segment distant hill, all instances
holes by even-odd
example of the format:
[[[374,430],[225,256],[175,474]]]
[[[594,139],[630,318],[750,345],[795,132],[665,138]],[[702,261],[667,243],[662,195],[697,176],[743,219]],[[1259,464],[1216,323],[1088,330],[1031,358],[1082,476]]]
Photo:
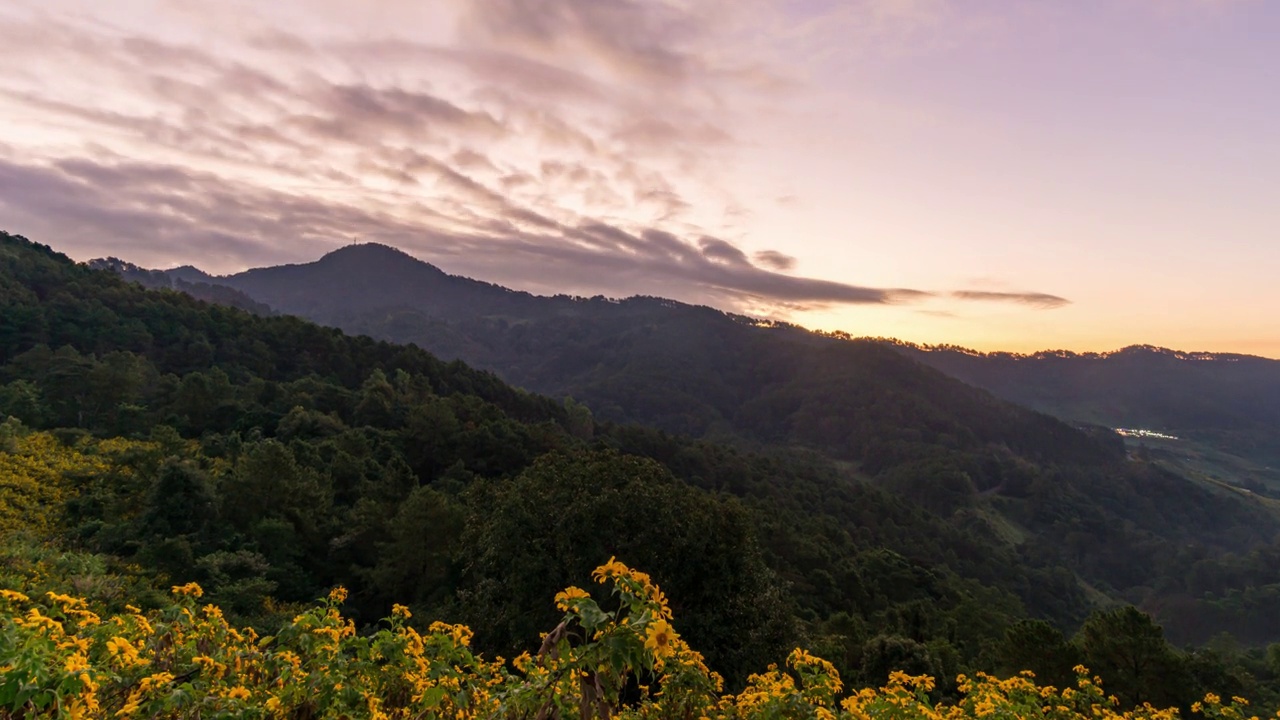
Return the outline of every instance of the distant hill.
[[[242,309],[257,315],[270,315],[273,311],[269,305],[255,301],[246,294],[218,282],[211,276],[191,266],[185,266],[165,271],[146,269],[113,257],[91,260],[88,265],[94,269],[110,271],[150,289],[172,289],[204,301]]]
[[[228,277],[210,278],[278,311],[394,342],[413,343],[439,356],[494,371],[509,382],[540,393],[572,397],[588,405],[601,420],[642,423],[693,436],[806,445],[858,463],[874,473],[927,445],[971,451],[997,445],[1038,461],[1107,463],[1119,456],[1120,443],[1111,435],[1082,433],[1047,416],[1000,401],[873,342],[840,342],[796,328],[657,298],[541,297],[449,274],[395,249],[373,243],[340,248],[313,263],[257,269]]]
[[[849,459],[865,459],[867,439],[857,428],[862,421],[883,427],[887,407],[907,435],[935,438],[950,434],[980,442],[1013,442],[1019,449],[1022,417],[926,372],[895,361],[887,348],[1016,404],[1084,426],[1149,428],[1195,441],[1197,461],[1236,484],[1280,494],[1280,361],[1241,355],[1188,353],[1140,345],[1104,355],[1055,352],[1019,355],[824,336],[782,323],[770,323],[658,298],[541,297],[449,274],[394,248],[363,243],[335,251],[312,263],[264,268],[217,279],[190,267],[165,272],[166,277],[203,286],[220,284],[244,294],[243,300],[378,338],[416,344],[438,355],[492,370],[511,382],[539,392],[584,400],[603,419],[641,422],[692,435],[808,444]],[[958,426],[942,429],[957,412],[964,416]],[[905,405],[921,411],[908,419],[900,410]],[[1038,418],[1031,422],[1045,431],[1055,426]],[[642,391],[661,386],[660,395]]]
[[[1019,440],[1027,421],[1015,411],[1001,411],[988,399],[897,361],[887,348],[1006,400],[1084,426],[1148,428],[1196,440],[1205,454],[1227,453],[1213,462],[1230,481],[1260,490],[1280,492],[1280,450],[1280,362],[1249,356],[1182,352],[1142,346],[1105,354],[1043,353],[1019,355],[838,338],[658,298],[541,297],[449,274],[389,246],[363,244],[345,247],[311,263],[257,269],[227,277],[212,277],[190,267],[165,272],[165,276],[202,287],[219,284],[243,293],[244,300],[373,337],[416,344],[438,355],[495,371],[506,380],[536,391],[583,400],[603,419],[641,422],[692,435],[806,444],[848,459],[866,460],[870,440],[858,426],[898,424],[908,438],[954,435],[968,442],[1011,442],[1017,452],[1027,452],[1029,439]],[[1038,417],[1028,422],[1047,432],[1056,426]],[[1040,450],[1052,454],[1063,447],[1060,441]]]
[[[899,345],[906,355],[1008,400],[1064,418],[1114,427],[1145,428],[1193,440],[1280,471],[1280,361],[1246,355],[1179,351],[1149,346],[1134,346],[1108,353],[1043,352],[1027,355],[976,352],[958,348]]]
[[[337,325],[368,312],[396,308],[412,308],[436,316],[490,315],[534,298],[530,295],[465,278],[451,276],[394,248],[373,243],[348,246],[332,252],[312,263],[255,269],[228,277],[207,279],[235,288],[281,312],[298,315]]]

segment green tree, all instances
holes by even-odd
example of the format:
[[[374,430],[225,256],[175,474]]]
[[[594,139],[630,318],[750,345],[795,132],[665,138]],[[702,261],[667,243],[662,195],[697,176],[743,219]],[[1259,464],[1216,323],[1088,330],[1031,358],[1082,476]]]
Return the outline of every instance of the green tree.
[[[912,675],[928,675],[932,677],[942,676],[942,667],[939,659],[934,657],[927,644],[898,635],[882,635],[871,638],[863,647],[861,673],[863,681],[870,685],[878,686],[885,684],[891,672],[902,671]]]
[[[1105,679],[1107,690],[1116,695],[1128,706],[1140,705],[1144,702],[1174,704],[1186,701],[1186,686],[1179,682],[1185,679],[1177,654],[1166,642],[1162,629],[1151,617],[1131,605],[1107,611],[1097,611],[1088,618],[1076,637],[1076,642],[1082,653],[1085,666]]]
[[[45,413],[42,403],[40,389],[36,384],[27,380],[19,379],[0,387],[0,421],[8,415],[17,418],[30,426],[39,426]]]
[[[996,656],[1000,672],[1005,675],[1013,675],[1024,670],[1032,671],[1039,682],[1060,687],[1072,687],[1075,682],[1074,667],[1081,663],[1080,652],[1070,644],[1060,630],[1044,620],[1022,620],[1008,627],[996,647]]]
[[[687,638],[708,649],[708,658],[727,671],[730,680],[744,680],[795,640],[792,615],[777,580],[763,562],[747,515],[737,503],[701,492],[677,481],[654,461],[604,451],[544,457],[513,481],[479,483],[468,492],[471,515],[460,556],[468,559],[461,601],[469,617],[492,628],[498,651],[517,652],[544,627],[555,624],[555,609],[538,599],[581,577],[610,556],[650,569],[678,616],[684,617]]]
[[[462,509],[447,496],[428,487],[420,487],[413,490],[399,508],[387,527],[388,540],[379,546],[379,561],[372,573],[373,582],[383,597],[400,598],[402,602],[427,603],[438,602],[455,587],[453,578],[454,558],[462,531],[465,517]]]

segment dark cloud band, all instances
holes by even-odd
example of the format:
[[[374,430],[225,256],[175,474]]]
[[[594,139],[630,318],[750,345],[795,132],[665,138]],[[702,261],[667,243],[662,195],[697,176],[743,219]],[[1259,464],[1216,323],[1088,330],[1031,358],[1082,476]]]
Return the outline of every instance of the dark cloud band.
[[[548,289],[648,293],[660,288],[679,299],[711,302],[897,303],[921,299],[929,294],[918,290],[869,288],[783,274],[752,264],[743,252],[725,240],[703,237],[696,245],[666,231],[651,228],[635,233],[599,221],[567,226],[505,202],[501,196],[484,191],[499,221],[486,229],[442,212],[421,209],[406,218],[345,203],[299,196],[231,182],[211,173],[142,163],[76,160],[42,166],[0,160],[0,217],[11,229],[108,254],[126,246],[140,263],[166,264],[200,255],[218,257],[221,264],[253,265],[268,261],[296,261],[314,258],[317,245],[333,247],[357,237],[401,246],[487,279],[498,279],[522,286],[549,285]],[[455,229],[470,224],[469,232]]]
[[[949,296],[957,299],[969,301],[1004,302],[1026,305],[1044,309],[1058,308],[1066,305],[1071,302],[1065,298],[1050,294],[1033,292],[1011,292],[967,291],[952,291]]]

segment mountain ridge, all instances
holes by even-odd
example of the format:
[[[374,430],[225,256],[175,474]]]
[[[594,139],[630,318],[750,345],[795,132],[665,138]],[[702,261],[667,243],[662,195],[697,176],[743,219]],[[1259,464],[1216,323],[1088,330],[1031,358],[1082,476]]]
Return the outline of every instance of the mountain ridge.
[[[393,247],[373,242],[337,248],[312,262],[250,270],[213,279],[281,312],[399,342],[412,342],[450,359],[460,359],[499,373],[511,381],[550,394],[592,394],[587,386],[599,383],[588,378],[550,377],[536,358],[558,352],[529,333],[525,326],[563,321],[583,325],[580,332],[635,342],[624,329],[609,327],[609,322],[695,325],[697,332],[715,334],[718,321],[754,330],[756,338],[770,337],[810,348],[809,352],[844,341],[853,346],[885,345],[913,359],[1005,399],[1074,421],[1117,427],[1148,421],[1142,414],[1088,412],[1056,398],[1088,380],[1062,381],[1058,389],[1039,387],[1029,377],[1015,387],[1001,380],[1007,369],[984,371],[980,365],[1007,364],[1027,374],[1033,364],[1100,363],[1157,360],[1274,368],[1267,359],[1235,354],[1188,352],[1139,344],[1108,353],[1077,353],[1053,349],[1029,354],[979,352],[954,346],[925,346],[893,340],[853,337],[844,333],[815,333],[795,325],[755,319],[671,300],[638,296],[622,299],[535,295],[452,274]],[[671,338],[672,342],[690,347],[690,338]],[[665,348],[654,348],[653,354],[665,355]],[[511,354],[519,346],[521,358]]]
[[[925,352],[948,352],[977,357],[997,357],[1018,360],[1027,360],[1057,358],[1072,359],[1104,359],[1142,354],[1166,356],[1179,360],[1194,361],[1224,361],[1257,360],[1280,363],[1280,359],[1243,353],[1211,351],[1190,351],[1150,344],[1133,344],[1109,351],[1075,351],[1064,349],[1046,349],[1030,352],[1020,352],[996,350],[982,351],[959,345],[918,343],[892,338],[874,338],[887,343]]]
[[[505,287],[494,283],[449,272],[441,267],[393,246],[376,242],[360,242],[331,250],[314,261],[250,268],[240,272],[221,275],[208,274],[192,264],[165,270],[151,270],[191,280],[196,279],[205,282],[219,282],[233,286],[249,278],[259,278],[268,271],[311,268],[353,257],[361,258],[376,257],[386,260],[408,261],[416,267],[428,268],[442,278],[463,281],[517,295],[545,299],[568,298],[577,300],[596,299],[617,302],[636,299],[654,300],[690,307],[707,307],[727,315],[769,326],[785,326],[839,339],[875,341],[922,351],[945,351],[980,357],[1001,357],[1013,359],[1076,358],[1090,359],[1118,357],[1143,352],[1189,360],[1261,360],[1280,363],[1280,359],[1246,353],[1204,350],[1190,351],[1153,344],[1136,343],[1108,351],[1079,351],[1057,348],[1049,348],[1028,352],[997,350],[983,351],[959,345],[921,343],[889,337],[860,336],[841,331],[829,332],[810,330],[794,323],[752,316],[703,305],[650,295],[610,296],[603,295],[587,296],[560,294],[543,295]]]
[[[639,323],[664,328],[683,323],[688,332],[715,336],[718,321],[752,329],[758,337],[807,347],[809,356],[832,343],[879,344],[1005,400],[1072,422],[1109,427],[1146,427],[1203,441],[1208,449],[1195,455],[1228,454],[1207,464],[1209,475],[1236,477],[1233,483],[1280,496],[1280,457],[1280,361],[1245,354],[1179,350],[1140,343],[1109,352],[1038,351],[1033,353],[981,352],[952,345],[929,346],[888,339],[815,332],[796,326],[650,296],[622,298],[535,295],[456,275],[390,246],[368,243],[336,249],[312,263],[246,271],[220,280],[269,306],[351,331],[422,346],[444,357],[467,361],[536,391],[591,400],[610,419],[654,422],[682,432],[705,433],[715,424],[741,424],[724,408],[693,424],[669,422],[652,414],[634,418],[616,410],[640,402],[639,397],[618,397],[619,379],[581,371],[575,378],[547,371],[548,364],[562,368],[582,360],[538,338],[534,326],[556,335],[564,322],[578,325],[578,335],[614,337],[614,342],[641,342],[609,323]],[[647,373],[662,372],[650,358],[614,357]],[[671,336],[662,342],[693,351],[688,338]],[[667,348],[649,348],[655,356],[667,356]],[[597,348],[583,351],[587,357],[599,354]],[[679,397],[690,389],[672,388]]]

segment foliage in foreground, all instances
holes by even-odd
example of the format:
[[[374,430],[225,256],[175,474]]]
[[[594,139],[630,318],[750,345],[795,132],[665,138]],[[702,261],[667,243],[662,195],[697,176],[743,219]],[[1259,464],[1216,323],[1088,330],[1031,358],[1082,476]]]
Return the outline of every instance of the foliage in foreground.
[[[411,624],[410,610],[398,605],[376,633],[361,635],[340,610],[347,593],[340,588],[266,638],[228,624],[218,606],[198,603],[203,591],[195,584],[173,587],[174,601],[151,614],[130,606],[124,613],[102,618],[83,600],[51,591],[38,598],[10,589],[0,590],[0,718],[200,717],[205,718],[837,718],[1051,718],[1055,720],[1178,717],[1178,710],[1144,706],[1123,713],[1081,666],[1076,688],[1038,686],[1029,673],[1003,680],[987,675],[959,679],[959,698],[935,701],[933,678],[895,672],[884,687],[843,695],[840,675],[830,663],[796,648],[784,664],[752,676],[741,694],[724,693],[722,680],[677,633],[664,595],[648,576],[612,559],[594,572],[594,578],[613,593],[607,611],[587,591],[571,586],[554,598],[564,618],[544,639],[537,655],[524,654],[507,664],[501,657],[490,661],[472,651],[470,629],[435,621],[422,633]],[[1192,710],[1210,719],[1245,720],[1248,702],[1238,697],[1225,704],[1212,694]]]

